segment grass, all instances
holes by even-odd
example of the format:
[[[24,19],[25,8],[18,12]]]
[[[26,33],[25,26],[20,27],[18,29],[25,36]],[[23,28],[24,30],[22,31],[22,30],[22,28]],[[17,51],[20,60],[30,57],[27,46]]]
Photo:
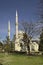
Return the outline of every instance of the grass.
[[[10,54],[7,55],[3,53],[0,53],[0,63],[2,63],[4,65],[43,65],[43,56],[29,56],[17,54],[10,55]]]

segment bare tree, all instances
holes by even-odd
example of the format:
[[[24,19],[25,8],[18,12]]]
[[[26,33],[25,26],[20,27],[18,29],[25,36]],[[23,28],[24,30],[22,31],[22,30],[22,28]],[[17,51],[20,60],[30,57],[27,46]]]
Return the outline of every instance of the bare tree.
[[[29,35],[29,36],[31,39],[34,35],[36,24],[36,23],[31,22],[27,22],[23,21],[21,24],[23,28],[25,33]]]
[[[35,28],[35,23],[31,22],[26,22],[24,21],[21,23],[25,33],[23,35],[23,39],[25,47],[26,45],[26,49],[27,55],[29,51],[30,53],[29,48],[29,46],[31,38],[34,36]]]

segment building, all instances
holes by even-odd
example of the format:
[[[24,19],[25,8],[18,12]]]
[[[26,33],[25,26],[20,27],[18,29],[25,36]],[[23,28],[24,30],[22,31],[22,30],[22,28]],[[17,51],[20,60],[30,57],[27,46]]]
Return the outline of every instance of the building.
[[[18,34],[18,38],[19,39],[15,40],[15,44],[17,43],[18,44],[17,49],[15,45],[15,52],[16,51],[20,51],[25,52],[26,50],[25,51],[26,48],[23,41],[23,35],[24,31],[19,31]]]
[[[29,45],[30,49],[30,52],[39,52],[39,44],[37,40],[32,40]]]
[[[18,12],[16,10],[16,28],[15,41],[15,51],[24,51],[22,52],[26,51],[26,47],[23,41],[23,33],[26,33],[23,31],[19,31],[18,28],[18,22],[19,24],[18,19]],[[30,48],[30,52],[38,52],[39,46],[39,44],[35,41],[30,41],[29,48]]]

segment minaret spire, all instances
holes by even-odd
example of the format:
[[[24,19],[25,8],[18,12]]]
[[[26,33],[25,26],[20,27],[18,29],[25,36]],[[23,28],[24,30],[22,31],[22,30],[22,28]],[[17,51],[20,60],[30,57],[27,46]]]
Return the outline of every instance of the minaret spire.
[[[10,40],[10,19],[8,22],[8,36]]]
[[[18,13],[16,9],[16,35],[15,46],[15,51],[20,51],[20,47],[18,35]]]
[[[18,37],[18,13],[16,9],[16,40]]]

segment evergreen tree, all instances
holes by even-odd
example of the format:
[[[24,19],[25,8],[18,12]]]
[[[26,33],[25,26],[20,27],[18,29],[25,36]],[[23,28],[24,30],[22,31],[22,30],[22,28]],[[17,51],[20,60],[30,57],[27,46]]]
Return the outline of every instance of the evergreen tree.
[[[39,50],[42,51],[43,51],[43,29],[42,32],[40,35],[40,43]]]
[[[24,46],[25,44],[26,47],[26,51],[28,55],[29,49],[29,45],[30,41],[28,36],[25,32],[23,35]]]

